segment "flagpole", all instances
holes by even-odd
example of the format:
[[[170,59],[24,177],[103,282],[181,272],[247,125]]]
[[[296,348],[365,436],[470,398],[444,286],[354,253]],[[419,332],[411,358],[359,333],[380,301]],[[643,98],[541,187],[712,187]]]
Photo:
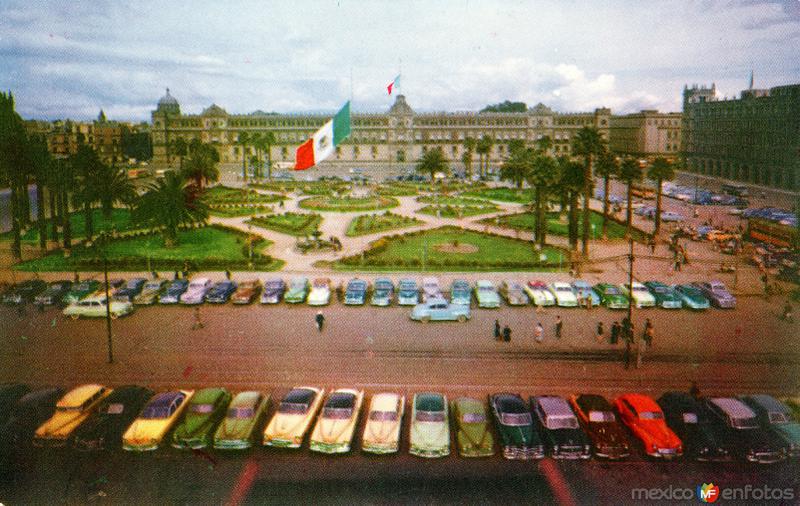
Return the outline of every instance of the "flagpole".
[[[352,103],[353,99],[353,70],[351,65],[350,67],[350,100]]]
[[[402,94],[402,58],[399,58],[399,67],[398,76],[400,76],[401,77],[400,81],[401,81],[398,86],[398,95]]]

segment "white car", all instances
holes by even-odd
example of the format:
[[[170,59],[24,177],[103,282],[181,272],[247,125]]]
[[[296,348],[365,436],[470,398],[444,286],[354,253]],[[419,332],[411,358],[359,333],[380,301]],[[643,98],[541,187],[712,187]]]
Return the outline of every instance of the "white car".
[[[630,293],[628,284],[626,283],[621,285],[623,293],[627,294],[637,308],[654,307],[656,306],[656,301],[654,297],[646,286],[639,282],[632,282],[632,293]]]
[[[555,297],[556,305],[562,307],[577,307],[577,298],[570,284],[565,282],[557,282],[550,283],[549,288]]]
[[[427,277],[423,278],[422,287],[422,301],[424,302],[431,298],[443,298],[441,287],[438,278],[434,277]]]
[[[545,283],[541,281],[528,281],[524,287],[526,293],[535,306],[552,306],[556,304],[555,296],[553,294],[547,287]]]
[[[307,300],[308,305],[315,306],[321,306],[329,304],[331,293],[331,282],[329,278],[315,278],[313,281]]]
[[[193,305],[202,304],[204,300],[205,295],[212,286],[211,279],[202,277],[193,279],[189,284],[186,291],[180,296],[180,304]]]
[[[106,317],[107,313],[106,297],[103,293],[102,295],[93,295],[71,304],[63,310],[63,314],[73,319],[77,319],[82,316],[85,317]],[[126,301],[117,301],[112,299],[110,310],[110,315],[112,319],[132,313],[134,309],[133,303]]]

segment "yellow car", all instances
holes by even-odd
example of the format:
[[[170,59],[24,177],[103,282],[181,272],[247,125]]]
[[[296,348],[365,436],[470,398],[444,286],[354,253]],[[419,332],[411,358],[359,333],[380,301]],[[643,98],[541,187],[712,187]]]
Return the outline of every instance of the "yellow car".
[[[400,433],[405,404],[405,397],[394,393],[380,393],[372,396],[362,437],[362,450],[371,453],[384,454],[397,452],[399,448]]]
[[[300,448],[305,436],[322,403],[324,390],[312,387],[298,387],[291,390],[282,400],[274,416],[264,430],[263,445],[287,448]]]
[[[90,384],[77,387],[66,394],[57,402],[55,414],[37,429],[34,436],[34,445],[39,446],[64,446],[77,428],[95,412],[104,398],[111,394],[112,389],[97,384]]]
[[[157,449],[170,430],[179,419],[194,394],[194,390],[178,390],[158,393],[150,399],[138,417],[124,433],[122,443],[123,449],[130,451],[151,451]]]
[[[310,444],[310,450],[330,454],[337,453],[344,453],[349,452],[363,399],[363,390],[337,389],[329,394],[324,405],[320,416],[312,433]]]

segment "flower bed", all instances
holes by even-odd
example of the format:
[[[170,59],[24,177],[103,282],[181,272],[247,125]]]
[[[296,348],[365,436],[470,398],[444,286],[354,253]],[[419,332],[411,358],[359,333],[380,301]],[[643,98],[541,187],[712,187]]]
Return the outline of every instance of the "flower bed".
[[[346,212],[373,211],[391,208],[399,205],[399,202],[394,198],[383,196],[371,196],[362,198],[348,197],[317,196],[304,199],[299,202],[300,208],[331,212]]]
[[[322,218],[319,214],[313,213],[303,213],[285,212],[287,213],[273,215],[261,216],[250,219],[246,223],[256,226],[295,236],[305,236],[310,235],[317,230]]]
[[[350,223],[345,234],[350,237],[375,233],[390,230],[415,226],[424,223],[423,221],[412,217],[408,217],[394,214],[387,211],[381,214],[368,214],[356,216]]]

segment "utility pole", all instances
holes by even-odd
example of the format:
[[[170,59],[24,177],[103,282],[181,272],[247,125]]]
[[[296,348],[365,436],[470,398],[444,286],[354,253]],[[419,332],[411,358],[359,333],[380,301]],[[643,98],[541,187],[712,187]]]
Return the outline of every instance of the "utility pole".
[[[113,364],[112,332],[111,313],[110,306],[111,305],[109,284],[108,275],[107,240],[107,232],[103,231],[98,238],[103,250],[103,260],[104,272],[105,294],[106,316],[107,343],[108,349],[108,363]]]
[[[634,261],[633,246],[634,242],[632,236],[629,239],[629,251],[628,258],[629,262],[628,271],[628,287],[629,297],[628,312],[627,316],[630,323],[632,325],[633,293],[633,286],[632,288],[633,281]],[[630,336],[631,338],[634,336]]]

